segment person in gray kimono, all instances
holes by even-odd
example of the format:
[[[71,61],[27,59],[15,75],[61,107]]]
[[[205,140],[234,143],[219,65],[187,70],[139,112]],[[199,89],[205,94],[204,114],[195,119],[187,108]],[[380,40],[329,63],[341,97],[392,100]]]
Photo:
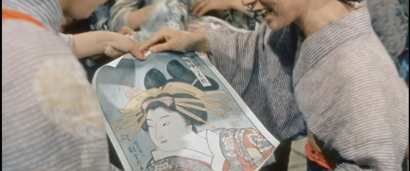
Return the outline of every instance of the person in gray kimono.
[[[240,5],[240,0],[214,0],[212,3],[207,1],[201,1],[201,2],[208,2],[204,4],[198,3],[200,1],[190,0],[178,0],[186,4],[190,7],[190,11],[197,16],[214,16],[224,20],[230,24],[237,28],[248,30],[254,30],[259,22],[261,21],[261,18],[251,12],[247,11],[244,7]],[[135,30],[139,30],[141,25],[142,25],[154,8],[154,4],[162,0],[115,0],[115,4],[110,9],[110,18],[109,23],[110,29],[114,31],[118,31],[122,26],[126,26],[131,28]],[[213,7],[209,8],[202,5],[206,5],[208,4],[213,4]],[[214,7],[218,7],[218,9],[213,9]]]
[[[307,152],[310,171],[314,165],[329,170],[400,170],[401,165],[408,142],[408,113],[409,105],[407,88],[400,78],[387,50],[375,33],[378,24],[372,25],[366,1],[348,0],[344,1],[332,0],[241,0],[245,4],[264,17],[265,22],[253,33],[188,32],[164,29],[158,32],[140,46],[141,51],[148,49],[152,52],[168,50],[195,50],[209,53],[212,62],[275,137],[281,140],[298,139],[308,135]],[[387,3],[386,9],[394,6],[395,1],[369,1],[369,7],[376,5],[370,3]],[[394,20],[397,14],[386,13],[381,19],[392,17],[390,21],[401,21]],[[386,45],[402,46],[396,42],[385,42]],[[399,33],[389,32],[391,38],[397,38]],[[378,13],[370,10],[370,14]]]

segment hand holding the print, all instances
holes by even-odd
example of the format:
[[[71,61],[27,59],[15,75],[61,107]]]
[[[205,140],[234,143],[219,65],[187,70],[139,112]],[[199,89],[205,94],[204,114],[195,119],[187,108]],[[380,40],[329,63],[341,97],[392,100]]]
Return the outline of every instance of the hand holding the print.
[[[139,50],[142,52],[148,49],[152,52],[158,52],[170,50],[171,51],[176,51],[189,50],[198,51],[202,52],[209,53],[210,49],[203,32],[192,32],[176,30],[167,28],[163,28],[151,37],[140,46]],[[141,56],[144,58],[146,56]]]
[[[212,10],[224,10],[228,9],[233,8],[233,2],[236,1],[240,1],[238,0],[194,0],[194,1],[190,9],[192,11],[194,15],[201,16],[208,12]]]
[[[119,30],[119,34],[114,33],[112,38],[105,47],[104,52],[107,56],[114,58],[116,58],[123,55],[127,53],[130,53],[135,57],[140,60],[144,60],[146,58],[140,58],[142,55],[141,51],[139,51],[140,43],[132,37],[135,33],[133,30],[127,27],[123,27]]]
[[[144,60],[142,53],[139,51],[140,43],[131,37],[134,33],[132,29],[125,27],[120,29],[119,33],[112,32],[106,31],[95,31],[78,34],[73,35],[73,49],[74,53],[78,58],[82,58],[95,55],[101,54],[103,53],[109,57],[116,58],[123,55],[127,53],[131,53],[135,57],[140,60]]]

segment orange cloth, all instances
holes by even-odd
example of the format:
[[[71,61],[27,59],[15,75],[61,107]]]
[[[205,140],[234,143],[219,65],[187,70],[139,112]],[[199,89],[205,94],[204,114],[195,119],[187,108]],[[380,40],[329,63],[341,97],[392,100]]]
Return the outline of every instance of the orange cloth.
[[[2,12],[2,20],[9,19],[18,19],[28,21],[32,23],[36,24],[36,25],[44,28],[44,25],[40,22],[34,18],[22,12],[16,11],[17,10],[5,9],[3,7]]]
[[[306,155],[310,161],[312,161],[316,163],[322,167],[328,170],[335,170],[335,163],[331,160],[328,159],[320,152],[309,143],[309,141],[308,140],[305,147],[305,151]]]

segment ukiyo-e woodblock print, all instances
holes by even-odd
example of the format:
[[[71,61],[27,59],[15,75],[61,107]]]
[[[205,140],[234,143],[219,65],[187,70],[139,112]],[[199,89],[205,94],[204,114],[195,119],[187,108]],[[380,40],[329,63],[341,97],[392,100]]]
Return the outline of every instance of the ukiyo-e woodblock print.
[[[229,85],[208,61],[193,52],[169,52],[165,53],[151,53],[145,62],[134,59],[128,54],[99,69],[94,77],[93,82],[106,120],[107,132],[123,165],[125,170],[197,170],[206,171],[215,170],[219,171],[228,170],[254,170],[259,168],[272,154],[279,143],[263,126]]]

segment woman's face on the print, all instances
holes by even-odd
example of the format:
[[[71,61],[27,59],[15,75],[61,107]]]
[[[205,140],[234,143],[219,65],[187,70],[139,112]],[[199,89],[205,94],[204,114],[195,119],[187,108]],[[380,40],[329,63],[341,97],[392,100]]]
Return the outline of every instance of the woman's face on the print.
[[[297,20],[302,16],[306,0],[242,0],[243,5],[252,7],[252,11],[259,13],[268,24],[269,27],[273,30],[278,30],[284,27]]]
[[[185,119],[177,112],[165,109],[161,107],[156,109],[147,111],[147,122],[150,136],[155,145],[159,148],[164,151],[174,151],[179,150],[186,147],[188,140],[185,139],[187,134],[189,134],[192,130],[192,125],[187,125]]]

